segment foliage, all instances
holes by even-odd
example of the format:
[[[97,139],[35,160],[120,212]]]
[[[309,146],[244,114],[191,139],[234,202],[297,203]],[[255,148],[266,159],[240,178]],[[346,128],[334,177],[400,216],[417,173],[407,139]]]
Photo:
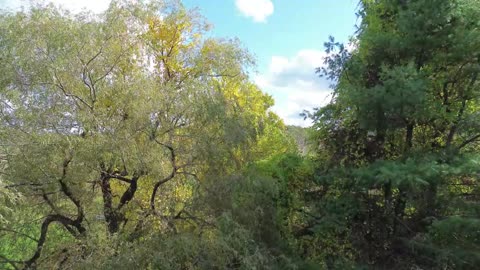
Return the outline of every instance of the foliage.
[[[360,15],[362,20],[350,51],[332,38],[326,45],[330,57],[326,59],[327,68],[319,68],[318,72],[334,81],[334,98],[329,105],[310,114],[313,121],[318,149],[319,170],[316,177],[318,186],[323,192],[320,200],[310,202],[315,215],[322,217],[316,223],[322,228],[315,234],[324,236],[327,231],[336,242],[332,255],[353,260],[354,264],[372,268],[417,269],[471,269],[478,264],[478,244],[475,236],[465,232],[478,224],[478,183],[477,170],[478,166],[477,141],[480,131],[473,122],[478,121],[479,89],[478,74],[480,66],[478,60],[480,34],[477,20],[472,17],[480,15],[480,6],[477,2],[460,0],[452,1],[404,1],[382,0],[378,1],[361,1]],[[326,226],[330,220],[334,220],[335,228]],[[465,235],[461,241],[457,234]]]
[[[165,239],[165,244],[155,248],[167,248],[173,245],[200,251],[209,243],[212,257],[224,246],[235,245],[221,229],[207,230],[200,244],[183,242],[196,230],[202,232],[202,224],[184,222],[199,219],[215,224],[225,214],[209,212],[194,204],[203,190],[202,185],[215,185],[209,179],[216,175],[235,175],[250,163],[293,149],[291,141],[284,133],[285,128],[277,116],[268,111],[274,101],[249,80],[248,71],[253,63],[252,56],[235,40],[204,38],[209,26],[195,10],[187,10],[178,2],[147,2],[114,1],[108,10],[99,15],[84,13],[74,15],[51,6],[36,5],[30,10],[14,13],[3,13],[0,18],[1,57],[4,61],[0,92],[2,175],[1,200],[17,200],[2,207],[2,239],[0,248],[3,267],[45,268],[73,266],[75,262],[85,260],[98,251],[95,261],[104,256],[126,252],[122,249],[139,239]],[[199,267],[219,267],[234,263],[247,268],[252,264],[265,264],[254,246],[250,247],[231,247],[232,251]],[[148,267],[173,268],[185,258],[179,256],[171,265],[153,262]],[[232,237],[244,242],[251,236],[240,227]],[[175,237],[177,231],[185,231],[185,236]],[[124,259],[114,258],[110,265],[114,265]],[[173,255],[165,252],[164,259]],[[104,239],[105,244],[94,239]]]
[[[325,66],[315,71],[331,81],[334,93],[331,103],[306,114],[314,122],[311,128],[285,126],[280,118],[269,110],[274,102],[249,77],[255,61],[238,40],[208,38],[210,26],[196,10],[186,10],[179,1],[114,1],[106,12],[96,15],[86,12],[75,14],[47,5],[37,5],[26,11],[0,14],[0,118],[0,269],[474,269],[480,262],[479,146],[480,70],[480,2],[469,0],[360,0],[359,8],[360,24],[350,47],[331,39],[326,44]]]

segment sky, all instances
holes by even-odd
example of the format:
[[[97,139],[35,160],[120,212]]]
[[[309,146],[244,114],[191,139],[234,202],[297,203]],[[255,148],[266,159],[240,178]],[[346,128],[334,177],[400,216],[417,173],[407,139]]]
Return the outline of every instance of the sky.
[[[252,76],[252,80],[265,92],[271,95],[275,100],[275,106],[271,109],[284,119],[285,123],[291,125],[307,126],[311,123],[298,115],[304,111],[327,104],[331,93],[328,82],[315,74],[315,68],[323,65],[323,60],[325,55],[323,45],[331,34],[338,41],[346,43],[355,30],[355,25],[359,22],[356,16],[358,0],[182,0],[187,8],[198,8],[203,16],[214,26],[211,35],[221,38],[238,38],[246,49],[255,56],[257,63],[257,70]],[[110,0],[55,0],[51,1],[75,12],[85,8],[100,13],[108,7]],[[0,0],[0,8],[16,9],[27,3],[20,0]]]

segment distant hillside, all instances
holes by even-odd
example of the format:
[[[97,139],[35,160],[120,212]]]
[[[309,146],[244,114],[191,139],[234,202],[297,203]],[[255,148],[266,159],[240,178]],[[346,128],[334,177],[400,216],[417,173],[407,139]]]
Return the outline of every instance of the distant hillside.
[[[287,127],[287,133],[291,135],[294,139],[298,147],[299,151],[302,155],[306,155],[309,151],[308,138],[308,128],[304,128],[299,126],[289,125]]]

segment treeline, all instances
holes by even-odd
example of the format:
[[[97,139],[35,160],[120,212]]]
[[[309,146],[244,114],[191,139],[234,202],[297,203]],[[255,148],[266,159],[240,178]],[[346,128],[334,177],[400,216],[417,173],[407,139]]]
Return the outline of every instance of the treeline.
[[[146,3],[115,0],[103,14],[72,14],[51,6],[37,5],[26,11],[0,14],[0,202],[0,269],[474,269],[480,265],[480,193],[478,181],[480,157],[478,153],[480,93],[480,2],[469,0],[361,0],[358,7],[361,21],[349,47],[332,39],[325,43],[328,56],[316,73],[334,82],[331,104],[304,114],[314,123],[311,128],[288,127],[270,110],[274,100],[252,83],[248,73],[255,61],[237,40],[206,38],[210,26],[198,12],[186,9],[178,1],[153,1]]]

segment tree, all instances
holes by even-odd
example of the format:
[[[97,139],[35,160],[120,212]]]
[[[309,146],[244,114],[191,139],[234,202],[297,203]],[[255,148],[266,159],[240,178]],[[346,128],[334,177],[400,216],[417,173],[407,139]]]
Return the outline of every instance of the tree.
[[[478,222],[478,191],[478,182],[474,168],[478,160],[476,153],[480,131],[477,126],[480,86],[478,81],[480,37],[476,16],[480,15],[480,6],[477,2],[460,0],[410,1],[383,0],[379,1],[361,1],[361,23],[353,43],[354,51],[348,51],[345,46],[332,40],[326,43],[327,52],[331,55],[326,61],[327,67],[317,71],[335,82],[334,98],[329,106],[316,110],[312,116],[319,151],[318,156],[324,163],[322,171],[317,178],[322,200],[313,203],[318,214],[325,222],[315,222],[316,226],[324,226],[317,235],[328,236],[347,249],[340,249],[344,258],[381,268],[394,267],[401,269],[416,267],[427,268],[468,269],[478,264],[478,243],[474,237],[461,243],[454,241],[447,243],[449,235],[437,231],[449,228],[451,235],[466,234],[466,230]],[[325,227],[326,220],[332,220],[338,226],[330,228]]]
[[[2,239],[0,263],[7,267],[28,269],[71,266],[75,260],[85,260],[89,251],[102,250],[110,255],[119,254],[119,249],[99,244],[95,239],[106,239],[104,243],[114,243],[116,238],[123,239],[118,243],[147,239],[156,229],[166,233],[189,228],[202,227],[217,218],[192,205],[199,193],[200,184],[214,174],[237,172],[248,163],[277,152],[251,154],[250,148],[284,130],[283,124],[267,110],[273,104],[272,100],[249,81],[248,70],[253,58],[234,40],[207,39],[202,37],[209,27],[197,12],[187,10],[178,2],[131,3],[127,1],[114,1],[108,10],[99,15],[84,13],[74,15],[50,6],[35,6],[30,10],[13,14],[5,13],[0,16],[0,40],[3,75],[0,84],[0,137],[2,141],[2,189],[27,199],[13,207],[19,220],[7,224],[0,234]],[[22,237],[22,242],[12,243],[16,237]]]

